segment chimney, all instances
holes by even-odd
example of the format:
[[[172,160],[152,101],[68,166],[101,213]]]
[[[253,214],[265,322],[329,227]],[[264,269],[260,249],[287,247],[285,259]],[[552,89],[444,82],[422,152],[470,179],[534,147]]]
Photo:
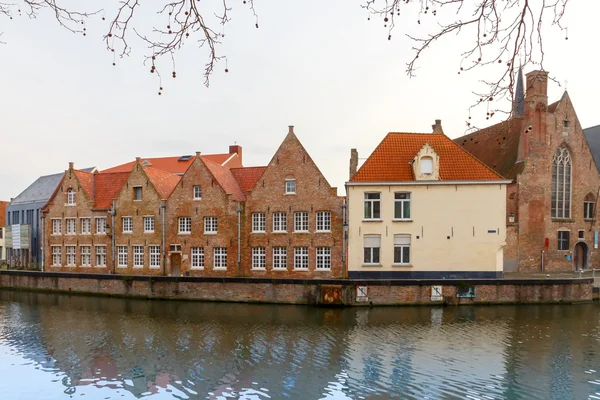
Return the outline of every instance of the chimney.
[[[69,162],[69,170],[72,170],[74,167],[74,162]]]
[[[196,157],[200,157],[201,156],[201,152],[200,151],[196,151],[196,153],[195,151]],[[230,149],[231,150],[231,146]],[[229,152],[231,153],[231,151]]]
[[[539,103],[543,104],[545,110],[547,106],[547,95],[548,73],[545,71],[535,70],[537,71],[532,71],[526,74],[526,99],[525,103],[530,106],[536,107]]]
[[[358,154],[357,149],[353,148],[351,151],[350,161],[349,174],[350,180],[357,171],[358,163]]]
[[[294,134],[294,127],[295,126],[292,125],[288,126],[288,134]]]
[[[444,133],[443,130],[440,119],[436,119],[434,125],[432,125],[433,132],[431,133],[437,134],[441,133],[442,134]]]
[[[136,157],[136,162],[139,163],[141,159],[141,157]]]
[[[240,159],[240,163],[242,163],[242,147],[236,144],[234,145],[230,145],[229,148],[229,154],[236,154],[238,155]]]

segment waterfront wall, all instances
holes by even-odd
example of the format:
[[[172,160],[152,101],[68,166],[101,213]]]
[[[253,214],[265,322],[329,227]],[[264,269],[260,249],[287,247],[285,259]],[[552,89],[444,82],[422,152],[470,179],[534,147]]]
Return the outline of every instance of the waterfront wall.
[[[592,278],[554,279],[514,279],[432,280],[319,280],[252,278],[168,277],[78,274],[23,271],[0,271],[0,289],[44,291],[156,299],[215,301],[354,306],[363,305],[474,304],[554,303],[563,302],[572,303],[592,301]]]

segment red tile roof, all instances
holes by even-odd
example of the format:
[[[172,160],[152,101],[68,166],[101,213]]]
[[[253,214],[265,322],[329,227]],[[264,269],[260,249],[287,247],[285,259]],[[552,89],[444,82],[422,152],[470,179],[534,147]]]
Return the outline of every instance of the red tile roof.
[[[178,161],[182,156],[151,158],[142,158],[140,162],[149,162],[152,167],[174,174],[183,174],[195,159],[195,155],[192,155],[187,161]],[[242,167],[239,157],[235,154],[210,154],[208,155],[201,155],[201,159],[221,164],[226,163],[227,166],[232,167]],[[113,172],[127,172],[131,171],[136,161],[133,161],[123,164],[103,170],[102,173]]]
[[[6,224],[6,207],[9,203],[10,202],[4,201],[0,201],[0,227],[4,227]]]
[[[176,186],[180,181],[181,177],[157,168],[148,166],[142,166],[145,172],[162,199],[167,199]]]
[[[501,180],[503,178],[460,147],[444,134],[394,133],[388,134],[352,178],[350,182],[391,182],[414,181],[411,164],[410,163],[426,143],[430,144],[439,157],[439,165],[440,181],[461,181],[465,180],[476,181]]]
[[[249,191],[253,189],[257,182],[263,174],[267,167],[265,166],[258,167],[231,168],[231,171],[244,194],[247,195]]]
[[[242,201],[246,199],[243,192],[235,178],[230,168],[221,166],[221,165],[211,161],[207,160],[203,160],[206,166],[210,172],[220,185],[226,193],[232,195],[232,199],[238,201]]]
[[[78,180],[82,188],[85,192],[89,199],[93,199],[93,173],[86,172],[79,170],[74,170],[74,173]]]
[[[94,174],[94,187],[95,201],[94,208],[101,209],[109,209],[112,205],[112,200],[117,198],[130,173],[128,172],[122,172],[120,173],[100,173]]]

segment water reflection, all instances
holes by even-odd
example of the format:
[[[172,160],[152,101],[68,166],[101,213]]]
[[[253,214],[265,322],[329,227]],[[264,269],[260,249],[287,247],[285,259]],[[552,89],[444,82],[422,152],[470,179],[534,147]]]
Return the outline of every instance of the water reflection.
[[[144,301],[0,291],[0,392],[11,398],[66,398],[83,396],[93,399],[123,398],[206,399],[276,399],[281,398],[304,399],[532,399],[600,398],[600,358],[598,353],[600,305],[432,308],[421,307],[391,308],[319,309],[309,307]]]

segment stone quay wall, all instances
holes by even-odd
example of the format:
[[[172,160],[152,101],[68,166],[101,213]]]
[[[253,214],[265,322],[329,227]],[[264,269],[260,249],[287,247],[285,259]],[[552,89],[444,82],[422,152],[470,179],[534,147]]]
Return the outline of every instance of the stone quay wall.
[[[83,274],[52,272],[15,271],[0,271],[0,290],[21,290],[155,299],[266,303],[353,306],[428,305],[559,303],[572,303],[589,302],[593,300],[592,278],[553,279],[529,279],[407,280],[295,279],[280,279],[262,278],[134,276],[101,274]]]

